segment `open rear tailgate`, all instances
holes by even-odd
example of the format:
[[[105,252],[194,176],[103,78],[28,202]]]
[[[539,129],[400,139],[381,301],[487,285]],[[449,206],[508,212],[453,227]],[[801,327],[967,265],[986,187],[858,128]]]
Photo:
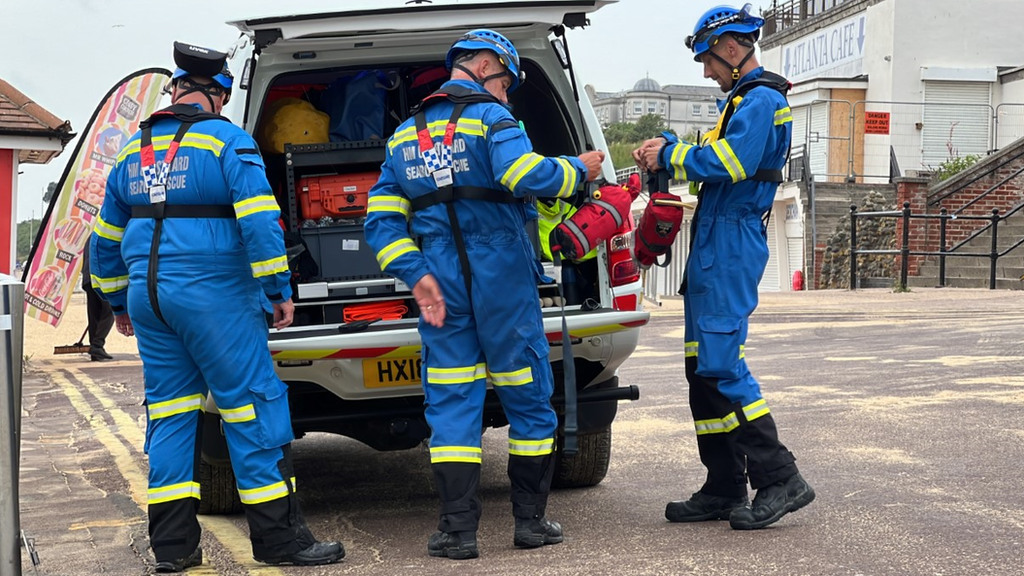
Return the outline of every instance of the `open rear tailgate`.
[[[587,14],[618,0],[522,0],[510,2],[474,2],[418,4],[409,4],[395,0],[383,8],[379,2],[368,6],[365,2],[345,2],[349,9],[343,11],[264,17],[228,22],[243,32],[264,32],[285,40],[303,38],[379,35],[399,32],[456,29],[484,26],[491,28],[539,24],[548,27],[563,23],[566,14]]]

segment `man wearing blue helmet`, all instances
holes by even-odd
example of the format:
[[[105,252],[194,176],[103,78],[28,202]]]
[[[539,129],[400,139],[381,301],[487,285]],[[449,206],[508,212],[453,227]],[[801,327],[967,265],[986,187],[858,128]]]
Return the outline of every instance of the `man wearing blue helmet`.
[[[276,377],[267,345],[268,330],[264,312],[273,312],[276,329],[290,325],[294,309],[277,202],[266,178],[264,165],[253,138],[218,114],[229,96],[231,81],[223,53],[176,42],[172,105],[154,113],[120,151],[107,183],[106,193],[91,243],[92,283],[111,304],[118,330],[127,337],[137,333],[145,380],[147,413],[146,450],[150,460],[148,499],[149,531],[157,572],[177,572],[202,563],[201,529],[196,517],[200,495],[199,467],[206,395],[212,394],[220,414],[242,505],[247,517],[254,559],[271,564],[315,565],[333,563],[345,555],[339,542],[317,542],[299,511],[290,453],[292,434],[286,385]]]
[[[685,367],[700,457],[708,472],[705,484],[689,500],[669,502],[665,515],[672,522],[728,519],[733,529],[761,529],[810,503],[816,495],[797,470],[793,454],[780,443],[773,417],[743,357],[749,317],[757,306],[758,286],[769,257],[766,224],[788,154],[792,132],[792,115],[785,96],[791,85],[783,78],[760,67],[753,51],[763,20],[752,15],[749,3],[741,9],[724,6],[715,7],[703,15],[685,44],[704,67],[704,77],[714,79],[728,96],[720,104],[719,124],[697,144],[680,141],[670,134],[648,141],[633,153],[638,165],[646,170],[670,169],[674,178],[700,184],[697,207],[691,223],[691,247],[680,292],[685,300]],[[747,480],[757,492],[751,506],[747,496]]]
[[[491,30],[472,30],[454,43],[446,56],[452,79],[413,109],[414,116],[401,125],[388,142],[380,180],[369,192],[366,238],[383,269],[412,287],[419,309],[426,419],[432,430],[430,441],[431,467],[441,502],[439,530],[428,538],[429,555],[461,560],[479,556],[476,535],[482,507],[477,492],[480,477],[482,416],[487,382],[492,384],[509,420],[509,473],[516,548],[534,548],[563,541],[562,527],[544,516],[553,472],[557,417],[550,403],[553,381],[537,286],[545,278],[526,229],[538,213],[528,196],[567,198],[600,174],[603,152],[548,158],[534,153],[529,138],[507,109],[508,96],[525,78],[518,52],[507,38]]]

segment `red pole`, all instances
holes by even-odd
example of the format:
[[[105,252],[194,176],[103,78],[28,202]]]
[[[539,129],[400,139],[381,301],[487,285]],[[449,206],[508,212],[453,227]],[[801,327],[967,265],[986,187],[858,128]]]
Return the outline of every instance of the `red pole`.
[[[7,149],[0,149],[0,273],[13,274],[16,245],[15,182],[16,174],[16,164],[13,150]]]

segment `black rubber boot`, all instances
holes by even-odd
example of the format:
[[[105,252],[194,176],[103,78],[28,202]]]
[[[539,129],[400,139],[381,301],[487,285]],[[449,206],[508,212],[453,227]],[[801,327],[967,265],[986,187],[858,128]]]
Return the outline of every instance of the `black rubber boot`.
[[[708,495],[702,492],[697,492],[692,495],[690,499],[683,501],[672,501],[667,504],[665,512],[666,519],[671,522],[693,522],[713,520],[724,520],[729,519],[731,514],[736,510],[749,506],[750,502],[746,496],[735,498],[724,497]]]
[[[343,546],[338,542],[316,542],[303,550],[275,558],[262,559],[256,558],[261,562],[272,565],[285,565],[308,566],[332,564],[344,558],[345,554]]]
[[[563,542],[563,533],[561,525],[557,522],[551,521],[544,517],[538,518],[517,518],[515,520],[514,546],[518,548],[535,548],[547,545],[557,544]]]
[[[738,530],[749,530],[763,528],[777,521],[786,514],[800,509],[813,501],[815,497],[815,492],[805,480],[797,473],[782,481],[760,488],[755,496],[751,507],[746,507],[735,510],[729,518],[731,528]]]
[[[203,560],[202,548],[198,547],[187,557],[168,561],[156,562],[155,569],[155,573],[176,573],[184,571],[187,568],[201,565]]]
[[[458,532],[444,532],[440,531],[431,535],[428,540],[428,554],[433,557],[446,557],[450,559],[459,560],[477,558],[479,553],[475,532],[468,531]]]

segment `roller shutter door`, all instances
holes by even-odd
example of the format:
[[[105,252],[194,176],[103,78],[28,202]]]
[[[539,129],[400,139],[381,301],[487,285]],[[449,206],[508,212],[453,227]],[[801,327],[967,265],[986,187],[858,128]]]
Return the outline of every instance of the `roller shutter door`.
[[[922,161],[925,166],[934,169],[950,158],[950,145],[955,150],[954,156],[985,155],[990,148],[990,130],[992,111],[987,107],[991,102],[991,83],[981,82],[925,81],[925,105],[922,112]]]

